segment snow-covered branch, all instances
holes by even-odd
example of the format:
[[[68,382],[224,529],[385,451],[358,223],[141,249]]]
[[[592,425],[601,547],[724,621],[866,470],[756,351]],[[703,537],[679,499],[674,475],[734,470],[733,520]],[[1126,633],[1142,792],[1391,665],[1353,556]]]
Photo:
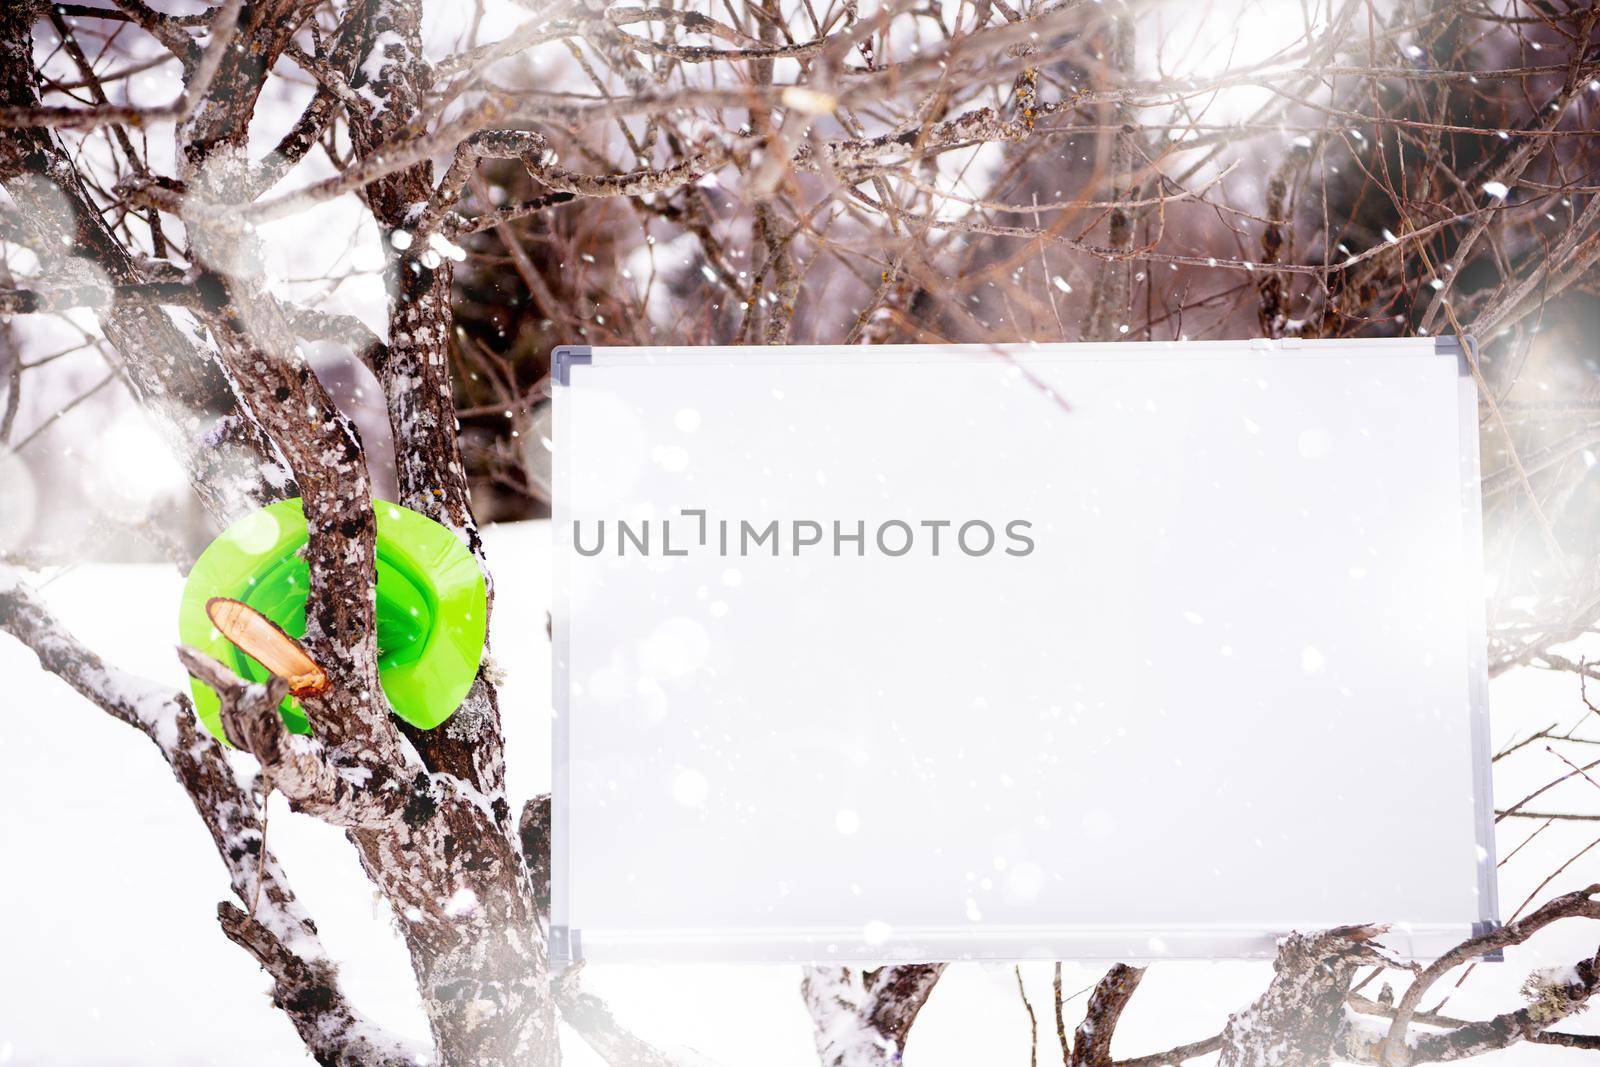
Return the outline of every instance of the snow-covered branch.
[[[223,902],[218,914],[228,935],[248,947],[274,980],[278,998],[320,1063],[407,1064],[422,1062],[418,1053],[401,1053],[402,1044],[366,1020],[346,1002],[338,986],[337,969],[323,947],[313,921],[296,898],[276,857],[266,845],[262,800],[237,777],[220,744],[200,729],[187,696],[112,667],[73,637],[40,603],[20,572],[0,564],[0,628],[35,652],[41,665],[106,712],[150,737],[208,830],[229,877],[238,905]]]
[[[872,970],[844,967],[807,967],[800,989],[813,1021],[818,1054],[825,1067],[867,1067],[898,1062],[907,1034],[947,965],[941,963],[888,966]]]
[[[662,1050],[639,1038],[620,1024],[604,1001],[580,988],[578,973],[556,979],[556,997],[563,1021],[581,1036],[599,1057],[613,1067],[690,1067],[685,1061]]]
[[[249,952],[273,979],[273,1002],[290,1017],[311,1055],[321,1064],[369,1067],[422,1067],[433,1059],[427,1052],[380,1029],[350,1007],[338,990],[336,968],[324,956],[306,956],[291,950],[277,934],[241,908],[225,902],[218,906],[218,921],[229,939]]]

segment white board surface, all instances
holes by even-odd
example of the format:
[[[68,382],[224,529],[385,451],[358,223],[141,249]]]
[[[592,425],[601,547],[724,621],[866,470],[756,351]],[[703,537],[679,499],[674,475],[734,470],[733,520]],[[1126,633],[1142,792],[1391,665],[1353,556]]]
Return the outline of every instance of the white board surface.
[[[1356,922],[1395,922],[1390,948],[1428,956],[1496,919],[1486,723],[1476,398],[1451,340],[1101,345],[597,349],[563,353],[555,392],[556,712],[552,907],[556,953],[600,961],[1243,957],[1269,955],[1284,932]]]

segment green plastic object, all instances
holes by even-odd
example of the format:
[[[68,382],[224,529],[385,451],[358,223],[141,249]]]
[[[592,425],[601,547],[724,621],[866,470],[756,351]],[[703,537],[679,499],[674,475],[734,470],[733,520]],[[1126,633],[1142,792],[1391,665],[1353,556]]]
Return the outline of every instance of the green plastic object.
[[[396,715],[420,729],[430,729],[448,720],[466,696],[478,671],[486,638],[486,583],[476,560],[453,532],[417,512],[376,499],[376,630],[381,685]],[[230,597],[251,606],[298,640],[304,636],[310,571],[302,551],[309,537],[299,498],[269,505],[234,523],[205,549],[190,572],[179,609],[180,641],[221,661],[246,680],[264,682],[270,677],[267,670],[217,632],[205,611],[211,597]],[[200,681],[191,682],[198,718],[211,734],[224,742],[218,696]],[[309,723],[297,700],[289,696],[279,709],[290,732],[310,733]]]

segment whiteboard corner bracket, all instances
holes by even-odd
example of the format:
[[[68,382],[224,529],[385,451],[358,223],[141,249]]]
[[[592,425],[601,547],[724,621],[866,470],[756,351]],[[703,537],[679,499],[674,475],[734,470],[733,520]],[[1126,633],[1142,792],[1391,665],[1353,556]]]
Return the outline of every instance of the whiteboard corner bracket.
[[[1458,376],[1463,377],[1472,377],[1472,371],[1467,353],[1460,338],[1453,334],[1442,334],[1436,336],[1434,346],[1436,354],[1443,356],[1454,356],[1457,362]]]
[[[1473,923],[1471,935],[1475,938],[1485,936],[1501,928],[1501,923],[1487,918]],[[1482,954],[1481,959],[1487,962],[1504,962],[1505,957],[1503,948],[1497,948]]]
[[[549,945],[551,971],[558,975],[583,962],[581,942],[581,931],[564,925],[552,925],[550,929]]]
[[[551,355],[551,378],[554,383],[564,387],[570,386],[570,369],[576,365],[593,365],[593,352],[591,346],[581,345],[560,345],[553,349]]]

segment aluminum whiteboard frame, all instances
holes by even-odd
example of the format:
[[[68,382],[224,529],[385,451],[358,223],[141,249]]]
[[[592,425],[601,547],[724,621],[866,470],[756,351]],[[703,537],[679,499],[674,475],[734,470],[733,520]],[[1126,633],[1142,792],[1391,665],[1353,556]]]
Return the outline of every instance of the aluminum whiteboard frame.
[[[550,358],[553,404],[552,522],[558,530],[572,520],[567,508],[571,453],[564,446],[564,394],[588,368],[654,364],[747,366],[882,363],[915,365],[1011,356],[1051,361],[1206,359],[1272,352],[1284,358],[1358,358],[1364,353],[1433,355],[1456,362],[1464,563],[1478,590],[1465,620],[1480,918],[1468,929],[1458,924],[1412,925],[1385,935],[1386,946],[1408,959],[1432,959],[1466,938],[1499,927],[1487,662],[1487,622],[1482,590],[1483,556],[1478,388],[1461,341],[1449,335],[1432,338],[1272,340],[964,345],[557,347]],[[1193,924],[1166,927],[1066,924],[988,927],[978,939],[1013,951],[974,951],[973,938],[948,927],[897,927],[893,944],[863,947],[859,928],[775,927],[757,930],[683,929],[668,937],[657,931],[610,931],[607,942],[637,948],[642,959],[659,952],[675,961],[868,963],[955,960],[1052,960],[1148,962],[1157,959],[1272,959],[1286,930]],[[570,927],[569,803],[570,785],[568,559],[555,541],[552,615],[553,693],[550,957],[557,972],[584,960],[581,930]],[[1165,944],[1158,956],[1150,947],[1156,937]],[[1382,917],[1352,916],[1350,921],[1371,921]]]

